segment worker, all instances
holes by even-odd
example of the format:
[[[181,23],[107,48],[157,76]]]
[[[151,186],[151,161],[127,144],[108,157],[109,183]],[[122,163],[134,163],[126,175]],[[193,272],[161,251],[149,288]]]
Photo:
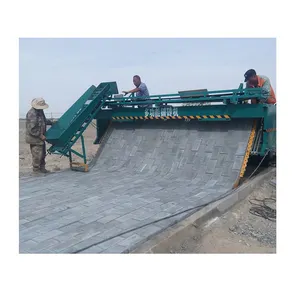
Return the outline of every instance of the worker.
[[[276,104],[276,97],[273,89],[270,83],[270,82],[269,78],[265,76],[257,75],[255,70],[251,69],[244,74],[245,79],[244,82],[246,82],[246,88],[262,88],[262,95],[260,99],[252,99],[251,102],[253,104],[259,103]]]
[[[126,95],[125,96],[130,93],[136,93],[136,97],[141,97],[136,99],[138,101],[144,101],[149,100],[149,92],[147,87],[145,83],[142,82],[140,77],[139,75],[135,75],[133,78],[133,83],[135,86],[135,88],[129,91],[124,91],[122,92]],[[152,107],[152,105],[141,105],[138,107]]]
[[[26,143],[30,145],[31,155],[32,153],[32,158],[33,174],[36,175],[43,173],[50,173],[45,167],[46,146],[45,142],[46,138],[45,136],[46,130],[46,125],[53,125],[54,122],[46,118],[43,110],[49,107],[43,98],[34,98],[31,103],[32,108],[28,112],[26,116]]]

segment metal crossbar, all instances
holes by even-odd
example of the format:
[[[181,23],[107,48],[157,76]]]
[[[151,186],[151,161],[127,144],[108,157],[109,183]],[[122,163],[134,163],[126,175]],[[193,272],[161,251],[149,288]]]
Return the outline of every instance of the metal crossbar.
[[[176,94],[169,94],[153,95],[146,97],[140,97],[134,96],[114,98],[106,102],[106,105],[111,107],[124,105],[131,106],[149,104],[177,103],[196,102],[223,102],[226,104],[229,102],[234,103],[238,103],[242,101],[251,99],[256,98],[260,98],[262,95],[262,88],[253,88],[251,89],[236,89],[230,90],[208,91],[201,91],[199,96],[199,91],[192,91],[180,92]]]

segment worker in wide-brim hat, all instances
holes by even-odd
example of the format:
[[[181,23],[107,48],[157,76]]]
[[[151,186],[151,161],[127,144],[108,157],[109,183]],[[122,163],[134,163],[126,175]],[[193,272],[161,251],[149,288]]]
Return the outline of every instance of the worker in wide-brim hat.
[[[47,138],[45,136],[47,125],[53,125],[52,121],[46,118],[43,110],[48,108],[49,106],[43,98],[34,98],[31,103],[32,108],[28,112],[26,116],[26,143],[30,144],[30,148],[32,155],[32,161],[33,171],[35,174],[44,173],[50,172],[45,168],[46,146],[45,142]]]

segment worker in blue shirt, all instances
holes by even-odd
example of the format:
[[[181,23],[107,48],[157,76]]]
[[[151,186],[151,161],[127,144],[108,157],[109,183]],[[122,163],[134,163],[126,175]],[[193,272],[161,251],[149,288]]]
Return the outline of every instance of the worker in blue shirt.
[[[136,93],[136,97],[140,98],[135,100],[140,101],[145,101],[149,99],[149,92],[147,87],[145,83],[142,82],[140,77],[139,75],[135,75],[133,78],[133,83],[135,86],[135,88],[131,90],[122,92],[126,95],[130,93]],[[141,105],[143,106],[138,106],[141,107],[152,107],[152,105]]]

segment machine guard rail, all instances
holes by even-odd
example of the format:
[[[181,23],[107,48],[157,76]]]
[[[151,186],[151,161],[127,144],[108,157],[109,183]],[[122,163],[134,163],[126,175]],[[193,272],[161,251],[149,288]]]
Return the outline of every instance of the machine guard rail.
[[[236,104],[246,100],[257,98],[258,99],[262,97],[263,92],[261,88],[252,88],[248,89],[238,88],[240,89],[213,91],[206,91],[200,92],[200,96],[198,91],[181,92],[176,94],[172,94],[152,95],[148,97],[138,97],[134,96],[114,98],[106,102],[107,107],[124,106],[122,105],[128,106],[156,104],[176,103],[205,102],[222,102],[226,104],[231,103]]]

